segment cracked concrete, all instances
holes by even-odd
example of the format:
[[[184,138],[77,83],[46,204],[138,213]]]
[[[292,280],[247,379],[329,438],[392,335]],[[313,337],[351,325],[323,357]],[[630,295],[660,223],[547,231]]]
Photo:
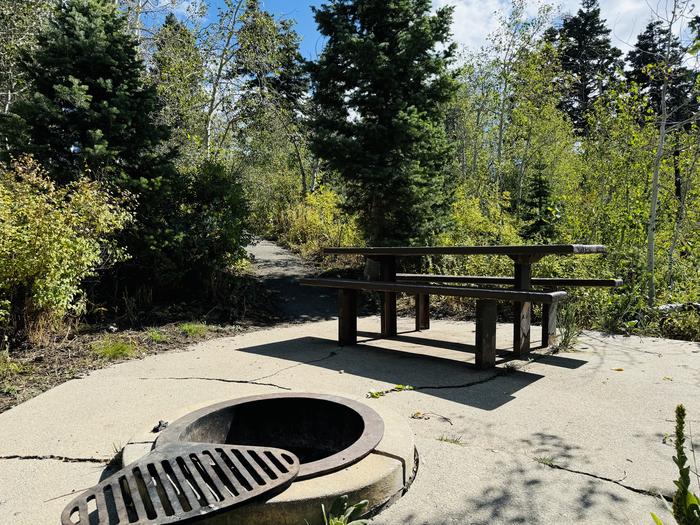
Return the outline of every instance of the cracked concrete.
[[[107,464],[112,458],[81,458],[61,456],[52,455],[6,455],[0,456],[0,460],[37,460],[41,461],[48,460],[53,460],[68,463],[90,463]]]
[[[673,447],[663,436],[673,431],[673,411],[677,402],[685,403],[690,421],[700,421],[700,344],[657,339],[610,337],[595,333],[584,334],[575,353],[543,355],[505,371],[507,352],[501,352],[496,372],[473,369],[474,356],[464,342],[473,343],[473,323],[434,321],[431,331],[412,333],[412,319],[399,320],[400,335],[391,340],[376,339],[378,318],[360,319],[362,334],[358,346],[336,347],[337,322],[317,322],[238,335],[193,345],[190,351],[162,354],[116,365],[62,385],[0,415],[0,469],[0,523],[12,525],[54,524],[73,492],[83,490],[100,480],[105,464],[17,458],[107,458],[129,441],[149,443],[158,434],[139,435],[140,430],[152,428],[159,420],[172,421],[190,410],[232,397],[274,392],[285,389],[343,395],[395,411],[407,420],[414,434],[421,462],[415,482],[405,496],[373,519],[371,525],[558,524],[649,523],[649,511],[669,522],[668,513],[654,493],[673,493]],[[364,398],[369,391],[387,390],[398,384],[413,385],[416,389],[374,399]],[[499,324],[498,347],[506,350],[512,342],[512,326]],[[551,458],[552,468],[534,461],[535,457]],[[433,418],[413,417],[416,413],[440,415]],[[462,445],[439,440],[442,436]]]
[[[673,497],[673,493],[661,493],[645,489],[634,487],[621,482],[626,478],[626,474],[620,480],[615,480],[604,476],[600,476],[589,472],[564,467],[555,463],[541,463],[544,465],[553,469],[563,470],[570,473],[586,476],[606,482],[612,483],[632,492],[653,497],[662,497],[670,502]]]
[[[284,390],[290,390],[290,388],[272,383],[264,383],[253,380],[239,380],[211,377],[156,377],[152,378],[146,377],[137,378],[140,380],[154,380],[158,381],[167,380],[180,380],[209,381],[238,384],[247,384],[251,385],[272,387]]]

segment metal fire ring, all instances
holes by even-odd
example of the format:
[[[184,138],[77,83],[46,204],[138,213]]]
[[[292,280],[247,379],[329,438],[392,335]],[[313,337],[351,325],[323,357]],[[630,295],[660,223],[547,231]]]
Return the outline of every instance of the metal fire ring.
[[[364,404],[350,399],[332,395],[308,393],[278,393],[244,397],[211,405],[195,411],[171,423],[161,434],[156,441],[155,450],[167,444],[178,444],[184,441],[181,437],[187,428],[201,418],[212,413],[236,406],[260,401],[291,398],[317,400],[335,403],[346,407],[357,413],[361,418],[364,425],[362,433],[358,439],[348,447],[328,457],[315,461],[301,464],[299,474],[296,479],[300,480],[318,476],[340,470],[361,460],[376,448],[384,434],[384,424],[383,420],[376,411]]]

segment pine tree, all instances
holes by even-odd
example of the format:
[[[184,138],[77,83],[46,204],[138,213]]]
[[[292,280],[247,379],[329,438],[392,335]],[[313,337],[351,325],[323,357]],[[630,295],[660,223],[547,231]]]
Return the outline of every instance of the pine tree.
[[[559,213],[552,201],[552,189],[551,184],[545,172],[546,166],[543,162],[537,162],[533,168],[533,174],[529,182],[526,195],[521,206],[521,216],[525,223],[522,233],[523,237],[529,240],[536,240],[540,242],[548,242],[552,240],[555,234],[555,224],[559,217]]]
[[[598,0],[582,0],[581,6],[576,15],[565,18],[558,34],[563,70],[573,76],[569,94],[562,100],[562,108],[570,117],[579,133],[586,133],[586,116],[595,101],[607,88],[615,76],[616,69],[620,67],[621,51],[611,45],[610,32],[600,14]],[[553,37],[550,31],[549,38]]]
[[[321,34],[329,39],[318,61],[312,68],[312,79],[315,88],[313,99],[318,109],[313,124],[314,135],[312,145],[314,152],[340,174],[345,183],[349,208],[357,212],[368,243],[376,244],[425,243],[445,227],[452,194],[450,179],[451,145],[445,132],[446,104],[454,94],[455,82],[448,70],[455,48],[450,39],[451,8],[438,9],[432,16],[430,0],[334,0],[315,9],[315,17]]]
[[[644,94],[648,96],[652,108],[657,115],[661,111],[661,94],[665,76],[660,69],[660,64],[667,64],[668,77],[667,100],[669,113],[674,121],[681,121],[687,119],[697,108],[697,101],[693,99],[693,91],[696,73],[683,65],[684,56],[687,50],[681,43],[676,35],[672,34],[662,21],[658,20],[649,23],[645,29],[638,37],[635,47],[628,53],[627,58],[630,68],[626,75],[628,80],[636,82]]]
[[[168,136],[168,128],[154,124],[158,104],[155,90],[144,83],[143,66],[137,54],[136,43],[127,32],[124,18],[111,0],[69,0],[59,4],[47,27],[37,36],[37,49],[23,58],[23,66],[27,80],[32,86],[33,95],[20,101],[11,110],[24,125],[24,133],[20,141],[8,136],[13,154],[30,153],[45,167],[57,182],[64,183],[75,179],[87,169],[94,175],[137,193],[157,185],[170,167],[156,147]]]

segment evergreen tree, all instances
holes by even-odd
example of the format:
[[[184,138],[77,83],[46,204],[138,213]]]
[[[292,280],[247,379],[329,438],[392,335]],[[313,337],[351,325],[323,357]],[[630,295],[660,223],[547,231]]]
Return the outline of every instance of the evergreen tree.
[[[44,30],[38,35],[36,50],[24,56],[22,65],[33,93],[13,106],[12,111],[24,125],[23,135],[8,136],[13,154],[30,153],[45,167],[56,181],[63,183],[73,180],[87,168],[96,177],[108,180],[136,193],[159,185],[171,166],[156,148],[167,136],[168,128],[153,123],[158,107],[155,89],[144,83],[143,66],[137,54],[136,43],[127,32],[124,18],[111,0],[69,0],[60,4]]]
[[[693,91],[696,73],[683,65],[683,61],[687,50],[680,41],[659,19],[649,23],[645,29],[638,37],[635,47],[628,53],[627,58],[630,68],[626,75],[628,80],[636,82],[643,94],[648,96],[651,106],[656,114],[660,114],[662,89],[665,79],[668,83],[667,94],[668,111],[674,121],[686,120],[697,108],[697,101],[693,101]],[[666,68],[666,75],[662,72]]]
[[[607,88],[614,77],[617,68],[621,67],[620,59],[621,51],[611,45],[610,32],[600,14],[598,0],[582,0],[581,6],[576,15],[565,18],[558,35],[563,70],[573,76],[569,94],[562,100],[562,108],[570,117],[579,133],[586,133],[586,116],[595,101]],[[550,39],[554,37],[551,32],[547,35]]]
[[[540,242],[548,242],[552,240],[555,234],[555,224],[559,217],[559,212],[552,200],[552,189],[551,184],[545,172],[546,166],[543,162],[537,162],[533,168],[533,174],[529,182],[526,194],[522,204],[521,215],[525,223],[522,233],[523,237],[529,240],[536,240]]]
[[[315,17],[321,34],[328,38],[325,49],[311,71],[315,89],[313,99],[318,109],[313,125],[312,150],[341,175],[346,185],[349,207],[357,212],[368,242],[374,244],[424,243],[444,228],[453,192],[449,179],[452,149],[445,130],[446,104],[454,94],[455,82],[448,70],[455,48],[450,39],[451,8],[438,9],[432,16],[430,0],[334,0],[315,9]]]

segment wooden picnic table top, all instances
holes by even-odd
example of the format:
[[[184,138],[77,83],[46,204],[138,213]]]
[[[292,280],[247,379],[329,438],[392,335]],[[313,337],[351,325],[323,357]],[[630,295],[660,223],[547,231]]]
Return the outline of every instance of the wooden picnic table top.
[[[557,244],[553,245],[509,245],[481,246],[421,246],[411,247],[407,246],[399,247],[334,247],[324,248],[324,254],[352,254],[370,256],[412,256],[435,255],[506,255],[510,256],[531,255],[561,255],[584,254],[597,254],[606,253],[606,248],[602,245],[564,244]]]

